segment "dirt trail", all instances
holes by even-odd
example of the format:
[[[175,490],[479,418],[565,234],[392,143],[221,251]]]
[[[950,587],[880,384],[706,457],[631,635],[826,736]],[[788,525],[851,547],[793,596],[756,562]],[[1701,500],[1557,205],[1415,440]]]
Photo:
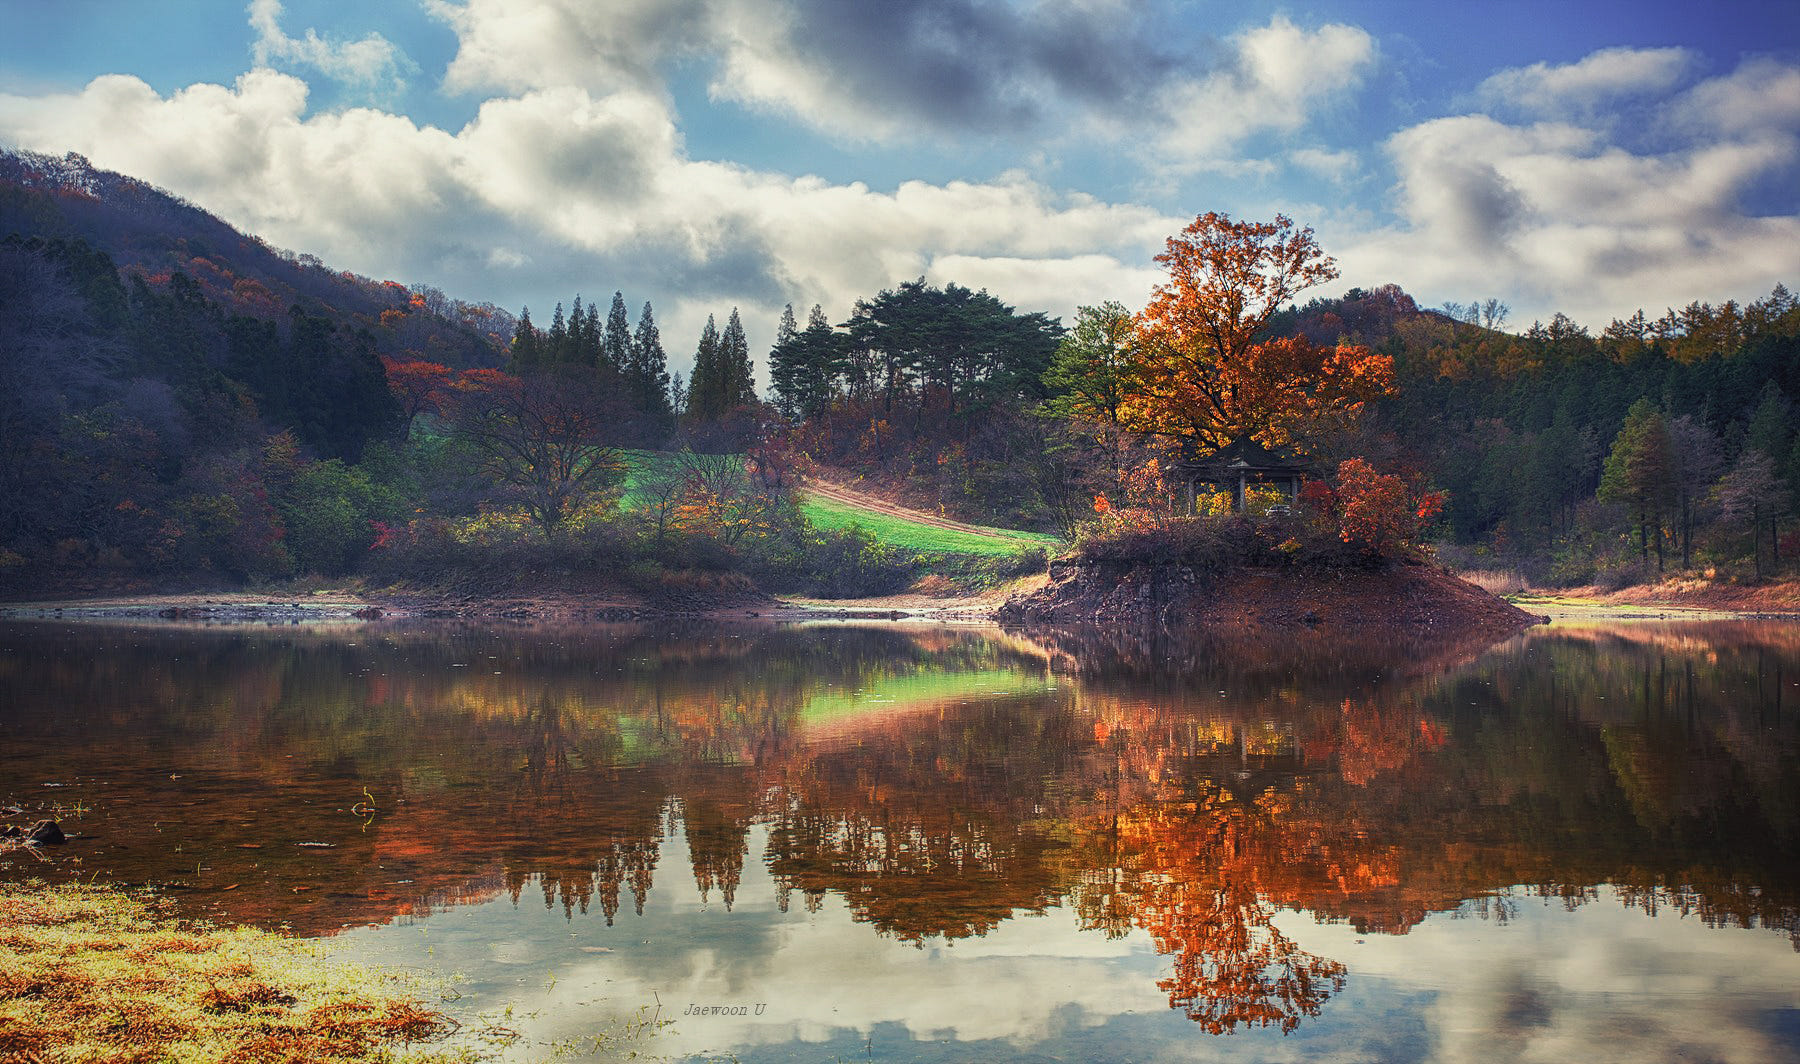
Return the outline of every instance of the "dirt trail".
[[[805,483],[805,489],[815,496],[848,505],[931,526],[1004,541],[1014,541],[1017,537],[908,508],[841,484],[809,478]]]

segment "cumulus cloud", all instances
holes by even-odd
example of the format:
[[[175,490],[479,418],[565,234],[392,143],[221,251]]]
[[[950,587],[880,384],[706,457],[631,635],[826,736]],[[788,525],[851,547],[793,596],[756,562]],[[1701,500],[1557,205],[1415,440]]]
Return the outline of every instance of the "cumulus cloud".
[[[719,6],[724,57],[712,89],[717,96],[792,115],[814,126],[857,138],[886,139],[917,130],[1036,134],[1051,117],[1100,109],[1111,111],[1141,102],[1178,69],[1174,58],[1149,37],[1144,3],[1044,0],[1018,5],[981,0],[910,0],[872,5],[846,5],[828,0],[792,0],[784,5],[757,0],[729,0]]]
[[[451,89],[517,91],[573,85],[597,92],[661,87],[664,61],[700,55],[714,62],[712,95],[793,118],[816,128],[858,140],[973,130],[1019,134],[1037,132],[1046,118],[1066,110],[1118,105],[1139,99],[1176,69],[1176,62],[1149,35],[1146,0],[1032,0],[1024,5],[982,0],[897,0],[868,6],[821,0],[623,0],[603,5],[562,0],[427,0],[427,9],[457,31],[460,48],[446,75]]]
[[[423,0],[427,11],[449,25],[458,37],[458,50],[446,73],[445,86],[452,91],[472,92],[494,89],[518,93],[535,89],[574,87],[600,93],[624,88],[641,90],[661,87],[658,65],[668,57],[708,47],[711,36],[711,4],[704,0],[616,0],[603,4],[563,0]]]
[[[1152,164],[1180,173],[1227,165],[1235,148],[1250,137],[1267,132],[1290,133],[1303,127],[1322,106],[1357,87],[1377,60],[1375,39],[1358,27],[1333,23],[1310,32],[1279,16],[1270,23],[1232,38],[1232,60],[1221,70],[1171,84],[1162,91],[1158,106],[1163,118]]]
[[[1041,142],[1062,137],[1150,140],[1180,166],[1227,163],[1220,154],[1258,132],[1298,130],[1321,104],[1356,86],[1375,60],[1375,41],[1359,28],[1335,24],[1308,31],[1282,17],[1224,42],[1200,42],[1180,52],[1160,34],[1150,0],[907,0],[857,5],[831,0],[624,0],[604,5],[558,0],[427,0],[427,8],[457,31],[460,44],[445,81],[452,90],[521,92],[574,85],[600,94],[626,88],[661,92],[667,62],[696,57],[709,64],[711,96],[788,118],[835,137],[857,142],[894,142],[981,134]]]
[[[1491,104],[1549,113],[1592,110],[1627,97],[1667,94],[1685,80],[1698,63],[1699,57],[1686,48],[1605,48],[1571,64],[1554,65],[1543,63],[1501,71],[1484,80],[1477,90],[1478,97]]]
[[[1653,116],[1666,141],[1657,151],[1635,149],[1603,122],[1550,121],[1515,124],[1481,113],[1435,119],[1398,131],[1384,145],[1397,177],[1393,197],[1400,224],[1364,230],[1345,244],[1339,256],[1358,282],[1396,279],[1427,301],[1497,293],[1534,316],[1560,309],[1595,328],[1642,307],[1651,312],[1693,300],[1753,299],[1766,293],[1776,280],[1800,277],[1800,218],[1758,213],[1747,204],[1759,186],[1793,180],[1800,161],[1800,69],[1757,58],[1728,73],[1653,101]],[[1586,70],[1582,84],[1618,87],[1630,79],[1602,77],[1618,56],[1553,71]],[[1675,83],[1667,77],[1633,82],[1651,87]]]
[[[379,93],[396,92],[404,86],[406,76],[417,70],[416,65],[398,48],[378,33],[371,33],[357,41],[333,41],[321,37],[311,28],[300,38],[288,36],[279,26],[283,10],[280,0],[251,0],[248,10],[250,24],[257,34],[252,55],[259,66],[287,63],[312,67],[328,77],[352,86]]]
[[[1697,85],[1680,100],[1673,110],[1673,117],[1691,131],[1699,133],[1714,130],[1741,134],[1772,130],[1791,133],[1800,130],[1800,68],[1763,57],[1749,59],[1730,75],[1709,80]]]

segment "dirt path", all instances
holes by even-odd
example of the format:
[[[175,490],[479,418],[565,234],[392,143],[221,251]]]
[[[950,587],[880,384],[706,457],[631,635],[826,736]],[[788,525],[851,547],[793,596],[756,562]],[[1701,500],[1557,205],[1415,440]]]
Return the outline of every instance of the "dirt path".
[[[914,522],[944,529],[1005,541],[1020,538],[982,527],[968,524],[902,506],[844,485],[816,479],[808,479],[805,485],[806,490],[815,496],[861,509],[865,509]]]

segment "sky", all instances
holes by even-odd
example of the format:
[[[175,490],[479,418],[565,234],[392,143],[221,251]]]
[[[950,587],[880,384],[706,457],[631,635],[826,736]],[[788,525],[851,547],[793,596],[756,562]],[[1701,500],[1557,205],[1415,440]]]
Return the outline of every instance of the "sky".
[[[1111,299],[1141,308],[1160,276],[1153,256],[1198,213],[1261,221],[1283,214],[1313,231],[1342,274],[1308,296],[1397,283],[1425,306],[1499,297],[1515,330],[1562,311],[1597,332],[1616,316],[1764,296],[1779,282],[1800,289],[1800,3],[1369,0],[1305,4],[1155,0],[742,0],[186,0],[178,5],[111,0],[0,0],[0,145],[88,159],[154,183],[277,245],[374,278],[429,285],[548,321],[554,303],[625,295],[632,319],[651,300],[674,368],[685,367],[706,316],[738,308],[760,364],[784,304],[846,320],[857,300],[915,278],[986,289],[1012,306],[1072,320],[1078,307]]]

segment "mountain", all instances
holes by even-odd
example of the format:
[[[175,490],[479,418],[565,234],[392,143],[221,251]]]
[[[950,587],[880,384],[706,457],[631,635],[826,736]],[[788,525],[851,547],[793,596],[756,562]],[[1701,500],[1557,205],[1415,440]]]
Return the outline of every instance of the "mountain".
[[[152,289],[165,288],[177,273],[192,279],[201,294],[227,314],[274,322],[283,321],[295,305],[353,332],[367,330],[377,355],[398,360],[422,359],[458,368],[503,365],[514,327],[513,315],[491,304],[460,302],[433,288],[372,279],[331,269],[315,256],[279,250],[194,205],[136,178],[96,168],[74,152],[60,158],[29,152],[0,150],[0,239],[9,235],[68,243],[78,240],[108,256],[127,278],[142,278]]]

